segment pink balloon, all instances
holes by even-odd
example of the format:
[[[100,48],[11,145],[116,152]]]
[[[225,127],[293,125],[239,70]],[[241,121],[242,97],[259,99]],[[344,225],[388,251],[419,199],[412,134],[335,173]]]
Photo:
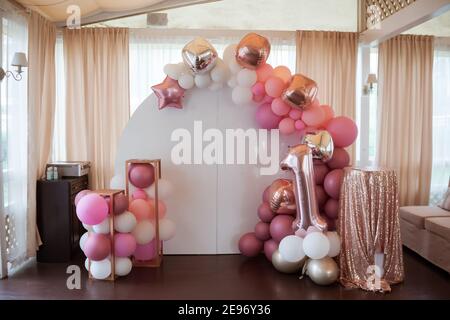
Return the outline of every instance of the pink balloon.
[[[301,110],[295,109],[292,108],[289,113],[289,117],[294,120],[300,120],[302,116],[302,112],[303,113]]]
[[[339,201],[331,198],[326,202],[324,209],[326,216],[331,219],[336,219],[338,218],[339,208]]]
[[[318,107],[314,106],[316,107],[309,107],[305,110],[304,110],[302,115],[302,119],[305,124],[309,126],[317,126],[324,122],[325,116],[325,114],[322,108]]]
[[[270,226],[268,223],[262,222],[258,222],[255,226],[255,234],[258,239],[262,241],[265,241],[270,239],[271,238],[270,233]]]
[[[270,224],[270,234],[275,241],[279,243],[283,238],[289,235],[293,235],[294,233],[292,226],[294,219],[292,216],[286,215],[277,215],[272,221]]]
[[[260,128],[269,130],[278,128],[278,125],[282,118],[274,114],[271,110],[271,105],[269,104],[263,104],[258,107],[258,108],[255,115],[256,119],[256,121],[258,124]]]
[[[250,257],[254,257],[258,255],[263,249],[263,242],[256,237],[255,233],[251,232],[253,233],[248,233],[243,235],[240,239],[238,244],[240,252],[245,256]]]
[[[290,81],[292,76],[291,72],[288,67],[284,66],[278,66],[273,69],[273,76],[277,77],[281,79],[282,79],[286,86]]]
[[[274,98],[267,95],[266,95],[263,100],[262,103],[265,104],[266,104],[266,103],[271,105],[272,101],[273,103]]]
[[[341,186],[343,180],[344,174],[343,170],[341,169],[335,169],[327,174],[324,181],[324,188],[327,194],[334,199],[337,200],[339,199]]]
[[[154,208],[148,201],[141,199],[136,199],[131,202],[129,206],[129,211],[134,214],[137,220],[139,221],[147,219],[150,219],[153,215],[154,217]]]
[[[127,210],[128,210],[129,203],[129,199],[128,198],[125,194],[122,193],[117,195],[114,198],[114,214],[120,214]]]
[[[329,122],[326,128],[331,135],[333,139],[335,147],[344,148],[349,146],[354,143],[357,137],[358,133],[358,129],[355,123],[352,119],[345,117],[336,117]]]
[[[79,192],[76,196],[74,200],[75,206],[77,206],[79,201],[86,195],[92,193],[92,191],[90,190],[83,190]]]
[[[269,77],[271,77],[273,73],[273,69],[271,65],[269,64],[262,64],[257,70],[256,68],[257,77],[257,81],[260,82],[266,82]]]
[[[284,116],[290,113],[291,107],[287,104],[280,98],[275,98],[272,103],[271,105],[271,109],[273,113],[279,116]]]
[[[315,186],[316,198],[319,208],[323,208],[328,199],[328,196],[323,187],[319,185],[317,185]]]
[[[296,120],[295,122],[295,126],[296,130],[301,131],[306,129],[306,124],[301,120]]]
[[[136,249],[136,242],[134,236],[130,234],[126,233],[118,233],[114,235],[115,256],[120,257],[127,257],[133,255]]]
[[[348,153],[345,149],[339,148],[335,148],[333,154],[332,158],[327,162],[327,166],[331,169],[342,169],[348,166],[349,166],[350,161],[350,157]]]
[[[315,98],[308,107],[313,107],[311,108],[318,107],[320,106],[320,103],[318,99],[316,98]]]
[[[103,234],[90,233],[84,245],[84,252],[86,256],[90,259],[94,261],[99,261],[105,259],[111,252],[111,245],[110,238]]]
[[[321,107],[325,114],[325,118],[323,123],[321,124],[326,127],[330,120],[334,118],[335,116],[334,111],[332,107],[328,105],[321,105]]]
[[[272,239],[271,239],[264,242],[264,251],[266,258],[270,261],[272,261],[272,256],[274,252],[278,249],[278,243]]]
[[[268,188],[267,186],[265,190],[264,190],[262,198],[263,202],[268,202],[270,201],[269,196],[269,192],[270,186],[268,186]]]
[[[90,225],[95,225],[100,223],[107,217],[109,210],[108,204],[104,198],[99,195],[95,193],[91,193],[86,195],[80,199],[76,208],[77,215],[80,221],[85,224]]]
[[[154,180],[154,169],[153,165],[149,164],[133,164],[130,166],[129,173],[129,179],[132,185],[133,185],[138,188],[144,189],[148,187],[153,184]]]
[[[290,118],[285,118],[280,121],[279,126],[280,133],[284,135],[289,135],[294,133],[295,131],[295,121]]]
[[[144,190],[140,189],[137,189],[133,192],[132,197],[134,200],[139,199],[146,200],[148,199],[148,195],[147,194]]]
[[[303,229],[298,229],[295,233],[295,235],[301,238],[305,238],[307,234],[307,231]]]
[[[136,260],[143,261],[148,261],[153,260],[156,256],[157,252],[156,251],[156,244],[155,239],[150,242],[146,244],[142,245],[137,244],[133,255]]]
[[[275,213],[271,211],[270,206],[268,202],[265,202],[261,204],[258,209],[258,217],[264,222],[269,223],[274,219],[275,215]]]
[[[158,202],[158,211],[159,219],[165,218],[167,209],[165,204],[164,201],[160,200]],[[155,218],[155,206],[154,199],[149,199],[148,201],[150,205],[151,205],[153,209],[150,218],[153,219]]]
[[[335,231],[336,229],[336,221],[338,220],[332,219],[328,218],[330,217],[325,216],[325,219],[327,222],[328,231]]]
[[[314,164],[314,172],[315,184],[320,185],[322,185],[324,181],[325,177],[328,173],[329,171],[328,167],[324,164],[323,163],[321,164]]]
[[[252,87],[252,93],[257,96],[261,96],[262,95],[264,99],[265,94],[265,87],[263,82],[256,82]]]
[[[282,79],[272,76],[265,82],[265,90],[267,94],[268,95],[275,98],[280,97],[282,93],[285,88],[285,84]]]

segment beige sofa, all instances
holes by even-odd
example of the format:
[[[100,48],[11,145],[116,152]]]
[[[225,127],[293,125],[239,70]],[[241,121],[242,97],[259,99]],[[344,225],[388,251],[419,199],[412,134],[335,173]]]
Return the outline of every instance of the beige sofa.
[[[400,222],[402,241],[404,245],[439,267],[450,273],[450,212],[437,207],[418,206],[400,207]]]

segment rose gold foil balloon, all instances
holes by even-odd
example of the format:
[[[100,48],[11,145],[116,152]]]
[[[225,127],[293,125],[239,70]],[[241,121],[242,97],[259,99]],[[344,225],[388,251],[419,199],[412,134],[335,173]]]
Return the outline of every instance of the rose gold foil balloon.
[[[328,162],[333,157],[334,149],[334,145],[333,140],[329,132],[324,130],[319,130],[313,133],[307,133],[303,138],[302,143],[307,144],[311,149],[313,158],[322,160],[324,162]]]
[[[270,207],[273,212],[278,213],[283,213],[287,214],[295,212],[296,208],[295,199],[294,188],[293,184],[291,180],[283,179],[278,179],[273,182],[269,188],[269,197]]]
[[[195,39],[190,42],[183,48],[182,53],[182,57],[185,64],[194,74],[199,74],[207,72],[211,70],[215,66],[217,58],[217,52],[213,46],[205,39],[200,37],[196,37]]]
[[[287,89],[283,92],[282,97],[283,100],[293,107],[299,109],[303,109],[309,105],[310,105],[317,95],[318,89],[316,82],[314,80],[310,79],[303,75],[299,74],[292,75],[291,81]]]
[[[236,60],[242,67],[250,69],[256,69],[265,63],[270,53],[270,44],[268,40],[264,37],[255,33],[249,33],[241,39],[237,47],[236,54]]]
[[[160,110],[167,107],[172,107],[180,109],[182,108],[182,103],[181,101],[183,97],[185,90],[178,85],[178,81],[174,80],[167,76],[164,81],[160,84],[151,87],[155,94],[158,98],[158,106]]]

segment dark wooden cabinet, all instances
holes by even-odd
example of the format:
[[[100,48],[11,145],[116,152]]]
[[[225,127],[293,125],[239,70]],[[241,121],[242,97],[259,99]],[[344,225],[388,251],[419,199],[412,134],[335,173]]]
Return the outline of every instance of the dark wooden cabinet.
[[[75,196],[80,191],[88,188],[88,180],[87,176],[73,178],[66,178],[52,181],[40,180],[37,183],[37,222],[40,235],[43,243],[37,252],[37,262],[68,262],[76,255],[80,253],[79,242],[80,237],[84,231],[82,224],[78,220],[74,203]]]

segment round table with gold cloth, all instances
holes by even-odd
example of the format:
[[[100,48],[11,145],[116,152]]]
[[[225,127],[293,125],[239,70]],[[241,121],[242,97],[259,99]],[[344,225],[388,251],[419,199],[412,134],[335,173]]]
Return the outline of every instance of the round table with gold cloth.
[[[402,282],[404,278],[402,247],[400,235],[399,216],[398,188],[397,177],[393,170],[369,168],[362,169],[356,168],[346,168],[341,190],[339,216],[337,226],[341,239],[341,251],[339,259],[340,271],[340,283],[346,287],[360,288],[370,291],[387,292],[391,290],[390,285]],[[384,254],[384,259],[381,270],[376,267],[375,258],[376,253]]]

